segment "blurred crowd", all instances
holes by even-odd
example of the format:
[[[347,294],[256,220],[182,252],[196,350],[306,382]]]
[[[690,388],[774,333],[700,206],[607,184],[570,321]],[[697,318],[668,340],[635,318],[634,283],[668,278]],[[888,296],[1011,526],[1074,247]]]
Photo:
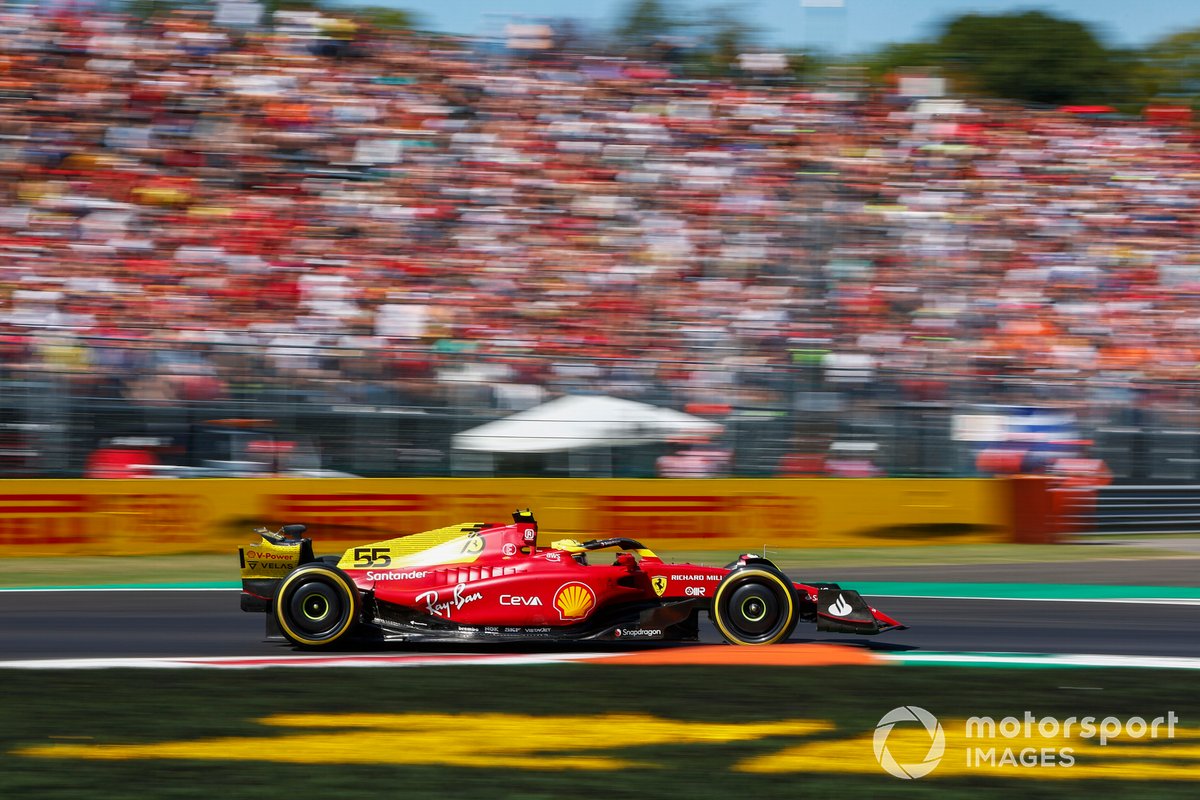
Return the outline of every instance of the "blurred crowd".
[[[454,38],[374,31],[350,20],[291,12],[262,27],[220,27],[206,13],[178,12],[144,21],[111,15],[41,15],[7,10],[0,18],[0,369],[5,377],[72,374],[84,389],[149,404],[225,398],[272,382],[358,401],[436,403],[467,396],[502,408],[526,408],[556,389],[580,388],[660,402],[767,405],[795,386],[779,376],[815,369],[823,385],[853,394],[879,392],[879,374],[898,375],[897,397],[935,401],[947,391],[946,374],[1052,383],[1057,401],[1079,387],[1121,402],[1123,386],[1195,378],[1200,277],[1200,162],[1190,128],[1000,104],[922,103],[885,89],[805,88],[765,79],[679,80],[661,65],[562,52],[525,57]]]

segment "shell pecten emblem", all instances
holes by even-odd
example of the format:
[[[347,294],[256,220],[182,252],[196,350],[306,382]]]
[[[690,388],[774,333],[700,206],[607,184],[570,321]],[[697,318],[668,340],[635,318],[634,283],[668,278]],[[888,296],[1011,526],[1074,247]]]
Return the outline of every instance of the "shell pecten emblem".
[[[596,604],[595,594],[591,588],[585,584],[577,582],[569,582],[560,587],[554,597],[554,605],[558,610],[560,617],[563,621],[582,619],[590,613]]]

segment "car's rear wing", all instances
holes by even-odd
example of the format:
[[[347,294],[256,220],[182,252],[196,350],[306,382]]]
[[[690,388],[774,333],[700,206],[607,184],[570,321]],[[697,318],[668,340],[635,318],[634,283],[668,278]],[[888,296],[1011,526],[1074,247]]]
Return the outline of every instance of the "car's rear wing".
[[[284,525],[278,532],[272,532],[265,528],[254,529],[261,539],[257,544],[238,547],[242,581],[241,610],[264,612],[268,610],[281,580],[297,567],[315,560],[311,539],[303,537],[306,527],[300,524]]]

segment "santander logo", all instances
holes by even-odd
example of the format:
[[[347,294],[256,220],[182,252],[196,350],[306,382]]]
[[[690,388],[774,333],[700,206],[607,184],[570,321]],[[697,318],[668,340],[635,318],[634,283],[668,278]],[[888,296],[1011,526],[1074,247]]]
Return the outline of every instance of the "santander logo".
[[[828,613],[833,616],[840,617],[845,617],[851,614],[853,610],[851,606],[846,602],[843,596],[839,593],[837,600],[829,608]]]

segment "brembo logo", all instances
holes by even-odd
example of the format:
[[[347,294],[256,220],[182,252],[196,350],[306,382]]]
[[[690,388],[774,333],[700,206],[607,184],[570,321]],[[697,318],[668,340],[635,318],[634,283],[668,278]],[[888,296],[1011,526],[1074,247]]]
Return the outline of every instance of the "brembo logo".
[[[881,767],[890,774],[896,777],[908,780],[924,777],[935,769],[944,755],[945,747],[945,735],[942,727],[936,717],[925,709],[915,706],[902,706],[887,712],[881,719],[876,727],[873,739],[874,754]],[[923,726],[930,739],[929,749],[922,760],[911,763],[899,763],[888,748],[888,739],[896,724],[915,723]]]

